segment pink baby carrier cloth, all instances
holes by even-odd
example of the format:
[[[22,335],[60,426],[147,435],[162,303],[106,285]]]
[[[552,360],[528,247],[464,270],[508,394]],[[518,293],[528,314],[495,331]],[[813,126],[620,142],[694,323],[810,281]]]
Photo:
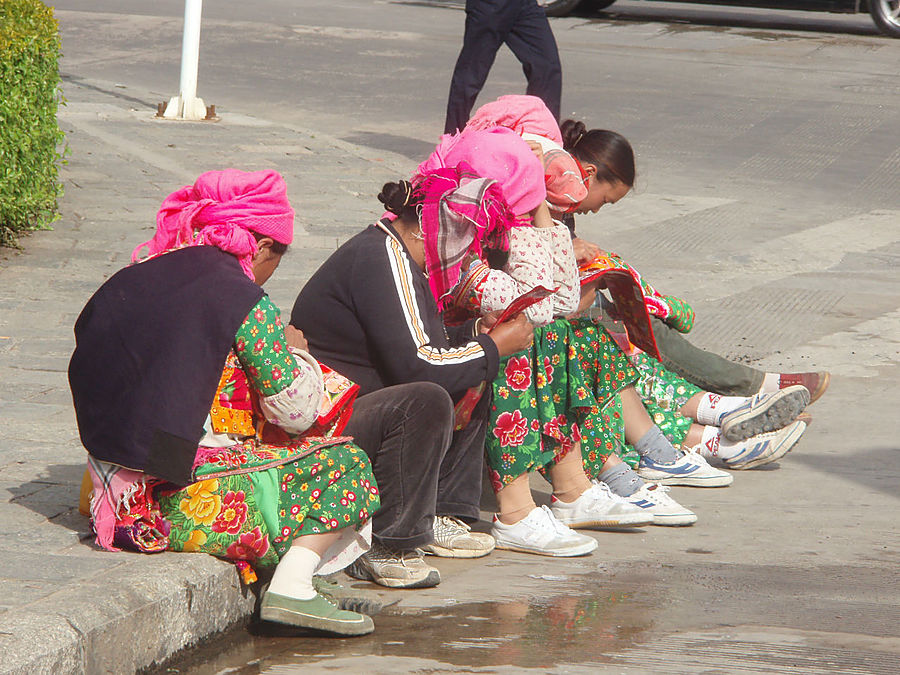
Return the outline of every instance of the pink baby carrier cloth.
[[[526,140],[538,142],[542,146],[547,199],[553,211],[565,213],[573,211],[588,195],[582,172],[575,158],[565,151],[559,127],[555,118],[540,98],[527,95],[506,95],[479,108],[467,124],[466,129],[485,130],[497,127],[509,128]]]

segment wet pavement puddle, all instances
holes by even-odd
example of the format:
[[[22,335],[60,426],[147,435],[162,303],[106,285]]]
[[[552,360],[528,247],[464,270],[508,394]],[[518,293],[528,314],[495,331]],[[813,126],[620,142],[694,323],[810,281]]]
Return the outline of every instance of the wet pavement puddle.
[[[202,648],[183,661],[160,671],[205,675],[209,673],[298,673],[312,665],[347,658],[356,661],[362,657],[392,657],[422,659],[446,666],[451,670],[508,666],[514,669],[547,669],[562,663],[601,663],[607,660],[603,655],[634,645],[652,625],[652,606],[632,589],[598,588],[586,580],[564,593],[497,602],[455,603],[425,610],[389,607],[375,617],[376,631],[370,636],[351,639],[304,637],[296,639],[301,633],[260,624],[232,632],[229,639]],[[566,579],[561,577],[542,580],[551,582]]]
[[[439,606],[421,608],[402,605],[418,599],[403,592],[401,604],[389,606],[375,617],[376,632],[361,638],[328,638],[268,624],[255,623],[219,637],[155,672],[196,675],[249,674],[284,675],[313,672],[370,673],[520,672],[615,673],[900,673],[899,602],[879,595],[872,582],[886,582],[883,571],[863,567],[802,569],[780,566],[701,564],[690,565],[638,564],[625,569],[579,575],[527,574],[533,585],[524,597],[487,602],[452,602],[435,595],[417,598]],[[854,581],[869,592],[844,593]],[[370,584],[352,583],[355,589],[372,589]],[[378,597],[393,599],[391,591]]]

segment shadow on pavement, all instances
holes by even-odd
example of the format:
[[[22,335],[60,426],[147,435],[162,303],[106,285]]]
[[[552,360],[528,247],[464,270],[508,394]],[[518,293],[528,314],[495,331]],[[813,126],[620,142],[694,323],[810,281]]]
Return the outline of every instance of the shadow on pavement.
[[[812,470],[845,478],[849,480],[895,498],[900,490],[900,448],[885,447],[854,451],[850,449],[844,454],[811,454],[789,455],[786,459],[792,462],[801,464]]]
[[[776,9],[767,15],[756,14],[716,13],[714,9],[704,8],[693,9],[676,15],[672,8],[667,8],[661,3],[653,8],[649,6],[636,9],[622,9],[615,6],[607,10],[591,12],[576,11],[570,16],[586,18],[594,22],[662,23],[670,24],[668,31],[672,33],[695,31],[714,31],[719,32],[730,29],[748,29],[755,32],[745,32],[746,36],[766,40],[773,40],[792,37],[778,35],[776,31],[793,31],[811,33],[836,33],[853,35],[890,37],[881,35],[874,25],[862,25],[841,19],[856,16],[851,14],[837,16],[814,12],[810,12],[808,18],[784,17]]]
[[[85,463],[49,465],[43,468],[37,477],[16,487],[8,488],[13,495],[10,501],[45,517],[46,519],[82,535],[90,531],[88,519],[78,512],[78,506],[80,487],[85,468]]]

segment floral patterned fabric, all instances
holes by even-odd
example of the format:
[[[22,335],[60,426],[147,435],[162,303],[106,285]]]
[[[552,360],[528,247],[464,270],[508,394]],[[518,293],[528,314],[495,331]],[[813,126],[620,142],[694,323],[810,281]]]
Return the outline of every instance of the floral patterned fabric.
[[[571,326],[568,321],[561,319],[535,329],[534,347],[501,360],[500,371],[492,384],[493,397],[485,447],[492,487],[497,491],[523,473],[542,468],[566,454],[581,438],[576,421],[576,410],[590,410],[597,402],[586,383],[571,343]]]
[[[588,318],[575,318],[571,320],[573,343],[584,379],[592,389],[593,397],[596,402],[590,409],[579,414],[578,421],[582,438],[581,449],[585,472],[592,478],[598,477],[609,455],[615,454],[634,467],[640,459],[637,453],[625,445],[621,397],[617,394],[623,388],[636,382],[638,378],[638,372],[604,328]]]
[[[694,420],[680,414],[678,410],[692,397],[703,390],[666,368],[657,360],[638,350],[630,358],[640,375],[636,388],[643,401],[648,413],[653,421],[670,441],[677,446],[683,442]]]
[[[693,310],[687,302],[674,296],[661,294],[641,276],[639,272],[631,266],[615,253],[601,251],[601,253],[591,261],[581,266],[580,269],[583,275],[590,271],[605,269],[622,269],[628,271],[634,279],[640,284],[646,306],[649,313],[658,317],[680,332],[687,333],[692,329],[695,315]]]
[[[347,438],[333,435],[339,420],[344,422],[356,390],[355,385],[334,373],[326,393],[321,368],[309,357],[290,353],[278,311],[265,296],[250,312],[236,335],[233,352],[228,356],[210,412],[211,433],[203,438],[220,442],[214,447],[200,447],[193,471],[197,481],[184,488],[158,494],[160,513],[170,525],[168,545],[174,551],[203,552],[254,566],[271,567],[285,554],[295,537],[357,526],[367,521],[380,505],[377,487],[367,455]],[[327,409],[328,424],[300,436],[285,433],[285,429],[309,427],[309,423],[296,424],[298,419],[316,415],[317,406]],[[274,434],[262,435],[266,422],[283,415],[277,443],[270,442]]]
[[[305,448],[302,440],[294,447],[268,446],[249,441],[242,446],[223,449],[198,469],[198,474],[208,476],[180,490],[163,494],[159,499],[160,507],[170,525],[169,546],[173,551],[203,552],[232,560],[246,561],[258,567],[274,567],[298,536],[328,532],[366,521],[379,507],[379,498],[368,458],[362,450],[347,442],[331,445],[316,442]],[[269,466],[274,467],[254,469],[254,465]]]
[[[279,311],[266,295],[253,307],[238,330],[235,339],[235,352],[252,387],[263,396],[270,396],[278,393],[285,389],[287,385],[301,374],[301,370],[288,348]]]

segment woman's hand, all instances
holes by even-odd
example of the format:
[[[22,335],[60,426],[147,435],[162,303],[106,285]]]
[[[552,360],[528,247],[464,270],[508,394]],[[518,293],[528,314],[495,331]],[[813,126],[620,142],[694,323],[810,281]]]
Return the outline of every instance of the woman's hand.
[[[522,313],[509,321],[494,326],[489,334],[490,338],[495,342],[500,356],[504,357],[529,348],[533,344],[534,327]]]
[[[531,140],[527,140],[526,142],[539,161],[543,164],[544,157],[544,153],[541,144],[535,141]]]
[[[498,320],[502,314],[502,310],[494,310],[496,311],[487,312],[479,318],[478,329],[479,334],[488,333],[496,325]]]
[[[601,250],[597,245],[577,237],[574,237],[572,241],[575,256],[579,265],[589,262],[601,254]]]
[[[291,325],[287,325],[284,330],[287,343],[289,347],[304,351],[308,351],[308,343],[304,336],[302,331]]]

